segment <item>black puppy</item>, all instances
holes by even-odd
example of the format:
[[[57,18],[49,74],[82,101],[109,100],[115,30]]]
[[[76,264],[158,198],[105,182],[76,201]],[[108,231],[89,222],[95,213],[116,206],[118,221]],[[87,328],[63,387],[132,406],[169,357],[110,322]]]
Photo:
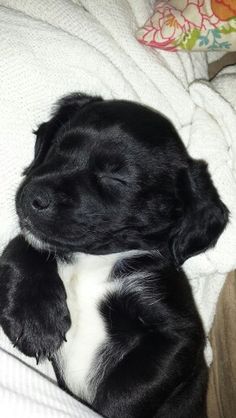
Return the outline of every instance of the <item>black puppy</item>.
[[[2,255],[0,267],[0,323],[12,342],[24,353],[37,358],[47,356],[51,359],[60,384],[104,416],[111,418],[201,418],[205,416],[205,398],[207,375],[203,354],[205,340],[202,325],[196,309],[188,282],[180,266],[188,258],[214,245],[228,221],[228,212],[213,185],[204,162],[191,159],[171,123],[158,113],[140,105],[123,101],[110,101],[74,94],[61,100],[51,120],[39,127],[35,149],[35,157],[17,194],[16,204],[23,235],[16,238],[10,243]]]

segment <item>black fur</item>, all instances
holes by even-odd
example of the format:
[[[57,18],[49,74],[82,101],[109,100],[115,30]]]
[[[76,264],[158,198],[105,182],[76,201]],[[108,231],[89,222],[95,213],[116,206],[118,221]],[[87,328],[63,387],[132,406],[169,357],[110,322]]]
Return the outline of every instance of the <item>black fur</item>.
[[[44,253],[40,253],[26,243],[21,235],[12,240],[3,253],[0,260],[0,321],[4,331],[13,343],[16,346],[24,353],[29,356],[35,356],[38,362],[40,356],[46,356],[50,358],[53,353],[58,350],[65,337],[66,333],[70,327],[70,317],[66,302],[66,294],[63,285],[57,272],[57,265],[56,260]]]
[[[132,249],[159,249],[177,265],[181,265],[186,259],[214,245],[225,226],[228,218],[228,212],[212,183],[205,162],[191,159],[173,127],[168,120],[155,111],[137,104],[123,101],[104,101],[100,98],[92,98],[75,94],[60,101],[59,106],[51,120],[41,125],[38,130],[35,151],[35,160],[26,171],[27,175],[19,190],[17,197],[17,208],[22,228],[29,230],[60,253],[76,252],[86,252],[92,254],[104,254]],[[40,205],[49,205],[40,211]]]
[[[111,101],[75,94],[61,100],[50,121],[40,126],[37,135],[34,160],[25,172],[26,176],[17,193],[16,204],[23,235],[37,238],[34,246],[44,243],[44,248],[61,257],[68,257],[75,252],[106,254],[137,249],[147,251],[145,255],[132,258],[117,264],[112,276],[122,280],[121,290],[104,300],[100,308],[110,334],[110,343],[100,354],[101,361],[110,365],[105,371],[91,406],[108,418],[203,418],[205,414],[206,368],[203,356],[204,334],[186,277],[180,267],[186,259],[214,245],[228,221],[228,210],[221,201],[208,173],[206,164],[190,157],[170,122],[157,112],[137,104],[123,101]],[[70,323],[64,289],[60,281],[54,260],[32,248],[21,237],[10,243],[2,257],[0,268],[0,322],[9,338],[27,355],[39,354],[46,355],[57,350]],[[135,280],[129,285],[131,272],[135,273]]]
[[[97,374],[103,377],[92,406],[106,417],[129,417],[142,418],[161,417],[196,418],[205,417],[205,398],[207,378],[207,371],[203,354],[205,339],[201,322],[196,310],[188,281],[182,271],[176,271],[175,267],[156,252],[139,256],[135,256],[123,261],[114,270],[112,276],[124,282],[119,292],[109,295],[100,308],[110,335],[109,342],[99,354],[102,359]]]

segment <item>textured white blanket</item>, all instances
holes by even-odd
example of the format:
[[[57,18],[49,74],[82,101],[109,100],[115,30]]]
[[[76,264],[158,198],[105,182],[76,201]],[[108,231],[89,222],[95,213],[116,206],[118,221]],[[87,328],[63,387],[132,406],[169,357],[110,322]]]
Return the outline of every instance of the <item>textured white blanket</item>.
[[[158,52],[138,44],[134,36],[136,28],[146,20],[150,11],[148,0],[0,0],[0,180],[0,251],[18,229],[14,205],[14,196],[23,167],[32,159],[34,143],[32,130],[49,116],[51,105],[60,97],[68,92],[79,91],[102,95],[107,98],[123,98],[144,103],[161,111],[173,121],[193,157],[205,159],[208,163],[213,180],[223,200],[231,211],[231,221],[215,248],[189,260],[185,265],[207,333],[211,326],[217,298],[227,272],[236,267],[236,184],[234,175],[236,160],[236,142],[234,138],[236,130],[236,114],[232,107],[208,82],[198,80],[207,80],[207,64],[205,55],[199,53],[189,54]],[[14,392],[14,402],[18,399],[18,417],[51,416],[86,416],[86,412],[74,412],[72,401],[52,414],[46,405],[45,410],[37,415],[37,408],[30,409],[28,416],[24,408],[24,397],[29,393],[24,381],[27,372],[32,385],[36,385],[41,392],[43,385],[34,383],[35,375],[29,368],[23,377],[21,363],[0,350],[0,398],[2,389],[5,397]],[[49,394],[56,393],[56,387],[51,386],[44,398],[33,399],[34,405],[48,404]],[[11,367],[22,376],[14,386],[14,377],[9,377],[7,384],[2,376],[8,376]],[[1,337],[0,346],[9,352],[7,340]],[[63,406],[65,395],[55,395],[54,399],[60,400]],[[51,405],[57,409],[57,401]]]

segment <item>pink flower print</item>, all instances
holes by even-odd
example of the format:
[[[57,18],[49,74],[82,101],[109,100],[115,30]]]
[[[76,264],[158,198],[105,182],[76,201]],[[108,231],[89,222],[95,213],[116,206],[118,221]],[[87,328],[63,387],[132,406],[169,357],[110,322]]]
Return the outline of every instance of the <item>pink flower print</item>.
[[[159,2],[155,9],[155,13],[147,23],[145,26],[145,34],[142,41],[151,45],[170,50],[176,50],[175,43],[185,34],[186,34],[195,28],[201,29],[203,24],[203,17],[200,11],[199,4],[184,0],[180,2],[174,0],[167,3],[165,2]],[[175,8],[175,3],[177,8]]]
[[[203,19],[203,17],[200,11],[200,9],[197,5],[193,3],[189,3],[184,9],[182,12],[183,18],[184,16],[185,21],[187,21],[194,27],[200,29],[202,29]]]

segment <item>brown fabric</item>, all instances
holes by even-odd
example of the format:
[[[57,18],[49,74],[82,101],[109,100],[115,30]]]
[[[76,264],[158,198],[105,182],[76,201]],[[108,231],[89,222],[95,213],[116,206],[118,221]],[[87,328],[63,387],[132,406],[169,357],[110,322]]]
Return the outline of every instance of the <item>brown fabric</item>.
[[[236,273],[232,272],[227,278],[219,298],[213,327],[211,333],[210,338],[213,350],[213,363],[210,370],[208,394],[207,400],[208,406],[208,418],[236,418]]]
[[[222,58],[209,64],[208,68],[209,78],[211,79],[221,70],[226,66],[236,64],[236,52],[231,52],[226,54],[222,57]]]

